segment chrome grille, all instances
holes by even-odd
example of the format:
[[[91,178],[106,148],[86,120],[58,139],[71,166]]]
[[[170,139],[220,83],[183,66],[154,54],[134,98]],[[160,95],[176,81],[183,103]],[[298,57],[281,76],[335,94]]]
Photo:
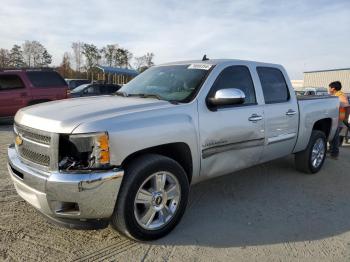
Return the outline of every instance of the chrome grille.
[[[41,154],[30,150],[26,148],[20,147],[19,146],[18,151],[21,157],[35,163],[40,165],[47,166],[47,168],[50,164],[50,157],[46,155]]]
[[[14,127],[17,129],[18,133],[20,133],[22,137],[27,138],[31,140],[36,142],[41,143],[48,145],[50,145],[51,139],[51,137],[50,136],[46,136],[41,134],[30,132],[32,131],[27,130],[24,128],[18,126]]]
[[[16,149],[21,159],[29,165],[40,168],[48,169],[53,166],[52,163],[52,159],[55,155],[54,151],[58,145],[53,145],[55,135],[45,131],[30,128],[25,126],[21,126],[16,123],[14,127],[15,134],[21,138],[21,143],[16,143]]]

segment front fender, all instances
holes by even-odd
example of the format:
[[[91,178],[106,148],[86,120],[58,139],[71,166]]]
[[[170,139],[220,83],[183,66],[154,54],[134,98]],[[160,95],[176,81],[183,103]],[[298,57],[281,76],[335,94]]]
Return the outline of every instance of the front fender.
[[[125,159],[130,155],[136,152],[153,147],[173,143],[184,143],[189,146],[192,156],[193,175],[199,174],[199,159],[197,121],[198,117],[196,117],[197,111],[196,104],[180,105],[175,108],[149,112],[145,112],[127,116],[121,116],[108,120],[102,120],[97,122],[82,124],[75,129],[73,133],[83,133],[105,131],[109,132],[110,153],[110,157],[112,165],[120,166]]]

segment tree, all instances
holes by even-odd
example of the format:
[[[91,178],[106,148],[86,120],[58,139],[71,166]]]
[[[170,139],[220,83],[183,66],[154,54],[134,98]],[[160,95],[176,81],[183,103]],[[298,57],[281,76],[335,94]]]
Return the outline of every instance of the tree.
[[[65,78],[67,78],[71,77],[72,73],[73,69],[72,71],[70,60],[70,57],[68,52],[65,52],[63,56],[63,58],[60,67],[58,69],[59,73]]]
[[[114,63],[115,65],[115,59],[116,51],[118,50],[118,46],[117,44],[113,44],[111,45],[107,45],[107,46],[102,48],[101,50],[101,54],[102,54],[105,60],[107,66],[113,66]]]
[[[39,67],[48,66],[52,61],[52,56],[48,53],[46,49],[40,42],[36,41],[29,41],[27,39],[23,45],[23,51],[25,63],[26,63],[28,67]]]
[[[52,63],[52,57],[45,48],[44,50],[41,57],[41,64],[39,65],[43,66],[47,66]]]
[[[22,67],[25,65],[24,61],[23,54],[22,50],[20,46],[15,44],[10,51],[10,66],[13,67],[17,68]]]
[[[8,50],[6,49],[1,48],[0,51],[0,68],[5,68],[10,67],[10,54]]]
[[[115,66],[123,67],[127,68],[130,67],[130,60],[131,60],[133,56],[131,52],[130,52],[126,49],[122,48],[118,48],[115,52],[114,58],[115,62]]]
[[[92,71],[92,70],[98,63],[101,58],[100,52],[96,46],[92,44],[88,44],[84,43],[82,46],[82,53],[85,57],[86,61],[86,66],[87,72]]]
[[[142,72],[150,67],[154,65],[153,58],[154,58],[154,54],[152,53],[148,53],[140,57],[135,57],[135,66],[138,71]]]
[[[26,40],[24,44],[22,45],[24,61],[27,66],[30,67],[32,64],[32,46],[31,41]]]
[[[82,67],[83,59],[83,53],[82,55],[83,47],[82,49],[83,43],[81,42],[73,42],[72,44],[73,54],[73,58],[75,63],[75,67],[77,72],[81,72],[80,71]]]

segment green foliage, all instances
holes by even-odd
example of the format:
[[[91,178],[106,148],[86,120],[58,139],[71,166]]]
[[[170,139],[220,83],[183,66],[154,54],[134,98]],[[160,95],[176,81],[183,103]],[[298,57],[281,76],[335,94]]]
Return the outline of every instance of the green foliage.
[[[10,51],[10,67],[14,67],[17,68],[25,66],[22,49],[21,50],[21,46],[15,44]]]
[[[113,67],[132,68],[131,63],[133,55],[128,49],[120,47],[118,44],[109,44],[100,49],[96,45],[80,42],[72,42],[72,53],[70,54],[65,51],[62,62],[56,69],[65,77],[75,77],[82,78],[93,74],[95,67],[99,64]],[[0,48],[0,68],[4,68],[11,67],[15,68],[28,67],[46,67],[52,64],[53,60],[52,56],[44,46],[39,41],[35,41],[26,40],[21,46],[16,44],[9,50]],[[139,57],[135,57],[135,66],[137,70],[141,72],[154,65],[153,59],[155,55],[152,53],[148,53]],[[74,71],[72,68],[71,58],[75,69]],[[81,70],[83,68],[86,70]]]
[[[0,68],[6,68],[10,66],[10,54],[8,50],[6,49],[1,48],[0,51]]]
[[[109,66],[113,66],[115,63],[115,58],[116,52],[118,49],[118,45],[116,44],[112,45],[108,45],[104,47],[101,49],[101,53],[103,56],[105,60],[104,62]]]
[[[154,54],[152,53],[148,53],[140,57],[135,57],[135,66],[138,71],[141,72],[145,71],[145,70],[154,65],[153,58],[154,58]]]
[[[98,64],[98,63],[101,58],[101,57],[100,53],[96,45],[84,43],[82,46],[82,54],[85,56],[86,60],[86,67],[87,71],[89,71]]]
[[[131,52],[130,52],[126,49],[122,48],[118,48],[116,51],[114,56],[115,66],[119,67],[123,67],[126,68],[131,67],[130,64],[130,60],[131,60],[133,56]]]
[[[27,39],[23,45],[23,53],[24,59],[26,66],[31,67],[45,67],[52,63],[52,57],[41,43],[37,41],[28,41]]]

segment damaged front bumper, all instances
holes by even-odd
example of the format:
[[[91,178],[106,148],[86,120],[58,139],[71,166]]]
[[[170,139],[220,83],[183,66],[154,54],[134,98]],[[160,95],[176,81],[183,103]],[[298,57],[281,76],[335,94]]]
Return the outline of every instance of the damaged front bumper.
[[[83,224],[89,225],[89,221],[96,225],[96,221],[106,221],[113,213],[122,179],[124,174],[124,170],[117,168],[106,171],[74,172],[62,172],[58,171],[52,172],[43,171],[29,166],[26,164],[22,163],[14,147],[10,146],[8,149],[8,170],[17,192],[21,197],[46,216],[58,223],[71,227],[84,228]]]

